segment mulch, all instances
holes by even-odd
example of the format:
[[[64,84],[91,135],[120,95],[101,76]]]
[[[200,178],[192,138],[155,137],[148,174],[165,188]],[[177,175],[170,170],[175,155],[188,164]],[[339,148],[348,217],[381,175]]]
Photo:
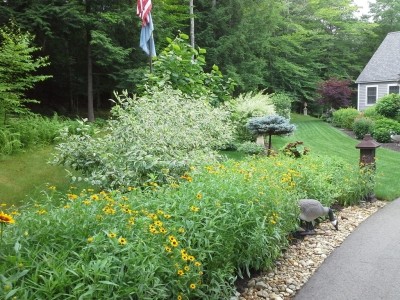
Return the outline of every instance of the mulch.
[[[381,147],[395,151],[396,151],[400,152],[400,144],[392,142],[393,143],[380,143]],[[353,131],[345,129],[340,129],[341,131],[354,139],[358,140],[357,139]],[[360,139],[359,141],[361,141]]]

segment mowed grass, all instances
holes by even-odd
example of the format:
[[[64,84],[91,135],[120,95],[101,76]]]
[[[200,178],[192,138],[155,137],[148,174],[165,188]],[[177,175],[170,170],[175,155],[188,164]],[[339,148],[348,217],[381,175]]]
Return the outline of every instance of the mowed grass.
[[[56,186],[58,191],[65,194],[70,188],[70,182],[67,176],[66,170],[60,166],[53,166],[47,163],[51,156],[51,152],[55,150],[53,146],[43,146],[3,158],[0,161],[0,204],[2,203],[19,205],[23,203],[28,199],[38,197],[41,191],[47,191],[49,186]]]
[[[342,131],[319,119],[308,116],[293,114],[291,122],[297,125],[297,129],[292,136],[284,137],[273,137],[272,144],[275,149],[279,149],[289,142],[298,141],[303,141],[305,146],[310,148],[311,152],[316,154],[341,157],[350,163],[359,164],[360,150],[355,148],[360,141],[350,137]],[[400,196],[400,152],[395,151],[379,147],[376,151],[376,160],[377,172],[375,193],[378,198],[384,200],[392,200]]]
[[[53,150],[53,146],[47,146],[29,150],[0,160],[0,203],[13,204],[19,205],[28,199],[37,197],[42,190],[47,190],[48,186],[55,186],[59,192],[66,193],[70,188],[70,183],[65,169],[60,166],[52,166],[47,163]],[[279,149],[287,143],[295,141],[303,141],[306,147],[310,148],[311,152],[316,154],[341,157],[351,163],[358,165],[360,151],[354,147],[360,142],[351,138],[339,129],[333,127],[329,124],[313,117],[293,114],[292,123],[296,124],[297,129],[293,135],[286,137],[273,137],[272,142],[274,149]],[[379,147],[376,152],[377,162],[377,183],[375,193],[379,199],[392,200],[400,196],[400,153]],[[230,158],[241,159],[241,153],[232,153],[226,152]],[[85,187],[82,183],[77,189]]]

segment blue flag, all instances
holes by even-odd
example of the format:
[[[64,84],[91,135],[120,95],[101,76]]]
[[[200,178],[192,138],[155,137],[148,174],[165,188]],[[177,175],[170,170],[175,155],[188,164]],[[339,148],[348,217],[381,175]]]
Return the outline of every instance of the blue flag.
[[[146,25],[141,27],[140,42],[140,46],[147,55],[152,57],[156,56],[155,46],[153,34],[154,26],[153,28],[153,23],[151,15],[149,12],[148,17],[148,21]]]

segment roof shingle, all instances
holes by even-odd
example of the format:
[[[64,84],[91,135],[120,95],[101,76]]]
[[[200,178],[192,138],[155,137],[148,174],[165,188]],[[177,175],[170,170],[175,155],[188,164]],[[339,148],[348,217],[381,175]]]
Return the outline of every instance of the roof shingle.
[[[362,71],[358,78],[357,77],[356,83],[371,83],[375,82],[398,81],[400,80],[400,32],[392,32],[387,34],[387,35],[383,41]]]

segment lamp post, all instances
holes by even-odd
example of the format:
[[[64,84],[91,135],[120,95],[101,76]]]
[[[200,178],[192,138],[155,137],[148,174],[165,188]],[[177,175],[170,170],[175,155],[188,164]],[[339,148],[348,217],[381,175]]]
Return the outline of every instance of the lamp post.
[[[357,145],[356,146],[357,149],[360,149],[360,166],[364,166],[368,165],[375,166],[375,149],[381,146],[381,145],[374,140],[372,138],[370,134],[366,134],[361,142]]]
[[[377,200],[373,191],[374,180],[375,162],[375,152],[376,148],[382,146],[374,140],[372,138],[370,134],[366,134],[363,139],[355,148],[360,149],[360,158],[359,160],[360,168],[364,169],[363,171],[371,175],[371,179],[373,184],[370,188],[370,190],[365,197],[365,201],[371,201]]]

